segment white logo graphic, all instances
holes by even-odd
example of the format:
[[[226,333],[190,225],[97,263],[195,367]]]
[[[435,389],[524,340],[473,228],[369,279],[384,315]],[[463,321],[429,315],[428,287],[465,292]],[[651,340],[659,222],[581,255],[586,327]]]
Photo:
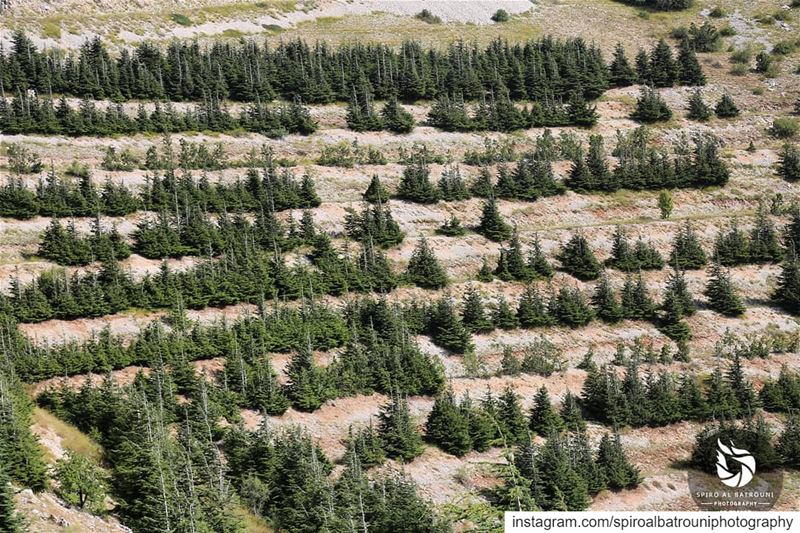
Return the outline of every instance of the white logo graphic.
[[[722,483],[729,487],[741,488],[746,486],[753,478],[756,471],[756,463],[755,459],[748,450],[735,448],[732,441],[729,441],[730,446],[723,445],[718,438],[717,473]],[[729,469],[726,457],[740,463],[741,467],[739,473],[734,473]]]

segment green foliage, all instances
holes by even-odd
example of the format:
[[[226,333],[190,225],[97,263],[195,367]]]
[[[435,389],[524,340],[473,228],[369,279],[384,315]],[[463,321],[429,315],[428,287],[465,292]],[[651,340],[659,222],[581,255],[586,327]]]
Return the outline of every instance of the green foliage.
[[[87,508],[93,512],[97,513],[104,510],[106,494],[106,473],[89,458],[74,452],[67,451],[66,455],[56,463],[55,477],[58,482],[57,495],[69,505],[76,506],[80,509]]]
[[[429,24],[439,24],[443,21],[440,17],[433,15],[428,9],[424,9],[414,16],[420,20]]]
[[[780,158],[777,169],[777,174],[782,178],[789,181],[795,181],[800,180],[800,150],[797,146],[787,143],[783,145],[779,155]]]
[[[462,456],[471,450],[473,445],[470,433],[470,427],[469,412],[465,411],[457,404],[452,390],[449,389],[435,399],[433,408],[428,417],[425,426],[426,438],[446,452],[456,456]]]
[[[21,383],[6,359],[0,367],[0,472],[0,481],[4,482],[0,488],[0,494],[7,495],[8,487],[7,480],[10,479],[19,484],[38,492],[46,487],[47,471],[37,437],[31,432],[31,419],[32,405]],[[13,524],[7,501],[0,505],[0,514],[4,515],[4,519]]]
[[[673,246],[670,257],[669,263],[675,267],[684,270],[688,269],[690,270],[703,268],[707,262],[707,257],[698,239],[690,222],[687,221],[678,231],[673,242]]]
[[[643,123],[653,123],[661,121],[666,121],[672,119],[672,112],[658,92],[654,89],[644,86],[642,90],[637,102],[635,111],[631,114],[631,118]]]
[[[439,289],[445,287],[448,282],[447,276],[425,238],[421,238],[419,242],[414,250],[407,266],[405,276],[408,281],[420,287],[428,289]]]
[[[575,233],[567,242],[563,244],[557,257],[561,264],[561,268],[572,275],[581,280],[590,280],[597,279],[600,275],[602,268],[590,247],[585,237],[580,233]]]
[[[14,499],[14,491],[11,485],[10,480],[4,469],[0,468],[0,529],[5,532],[10,533],[22,533],[26,530],[23,518],[16,511],[16,507]]]
[[[789,117],[780,117],[774,119],[773,123],[768,132],[774,137],[780,139],[787,139],[795,137],[800,130],[800,120]]]
[[[10,143],[6,149],[6,155],[8,159],[8,166],[10,171],[15,174],[35,174],[41,172],[44,167],[38,154],[31,149],[23,145],[16,143]]]
[[[446,296],[441,298],[435,303],[430,311],[428,326],[433,342],[439,346],[448,350],[458,353],[464,353],[473,348],[471,338],[470,331],[462,321],[456,312],[453,303],[449,297]]]
[[[441,226],[436,229],[436,234],[447,236],[456,237],[464,236],[468,231],[461,225],[461,221],[454,214],[449,219],[444,222]]]
[[[727,271],[723,270],[721,266],[715,263],[711,267],[709,278],[705,291],[705,295],[708,300],[708,304],[710,308],[726,316],[740,316],[745,312],[745,308]]]
[[[689,109],[687,116],[689,118],[701,122],[708,121],[712,114],[712,110],[703,100],[701,90],[694,90],[690,98],[688,107]]]
[[[726,93],[722,95],[715,107],[715,113],[718,118],[734,118],[739,116],[740,112],[732,98],[729,94]]]
[[[396,97],[392,96],[387,101],[381,112],[383,123],[386,129],[392,132],[402,134],[409,133],[414,129],[415,123],[413,116],[399,104]]]
[[[413,423],[406,398],[397,394],[393,394],[389,402],[383,405],[378,415],[378,433],[387,457],[404,461],[411,461],[423,452],[422,438]]]
[[[497,242],[505,241],[512,236],[512,228],[503,218],[499,211],[495,198],[491,197],[484,201],[480,222],[476,230],[490,240]]]
[[[506,22],[510,20],[510,16],[506,10],[499,9],[492,15],[491,20],[497,23],[501,23]]]
[[[535,433],[541,436],[549,436],[559,432],[563,429],[564,423],[559,414],[552,405],[549,398],[549,394],[546,388],[542,385],[536,393],[530,415],[530,429]]]

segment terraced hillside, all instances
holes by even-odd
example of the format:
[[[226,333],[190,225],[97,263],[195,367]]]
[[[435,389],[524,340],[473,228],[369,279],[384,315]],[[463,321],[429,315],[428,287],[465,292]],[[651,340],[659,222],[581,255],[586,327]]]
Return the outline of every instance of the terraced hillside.
[[[422,17],[423,2],[136,3],[95,6],[85,18],[73,14],[83,3],[10,1],[0,57],[0,325],[3,359],[0,413],[16,431],[0,434],[0,475],[8,477],[30,531],[355,531],[388,531],[414,515],[419,531],[496,531],[507,509],[695,510],[686,481],[698,433],[722,419],[767,433],[786,479],[778,510],[800,506],[800,480],[787,443],[797,430],[800,291],[797,257],[800,99],[799,8],[774,1],[696,0],[689,9],[661,12],[609,1],[435,3]],[[75,501],[68,466],[104,479],[102,494]]]

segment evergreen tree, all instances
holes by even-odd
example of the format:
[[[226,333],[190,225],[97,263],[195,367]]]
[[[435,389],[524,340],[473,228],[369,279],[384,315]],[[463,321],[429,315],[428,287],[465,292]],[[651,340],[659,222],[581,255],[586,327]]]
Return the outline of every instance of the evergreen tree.
[[[554,319],[549,313],[548,307],[541,293],[536,285],[528,285],[520,298],[518,305],[516,316],[519,327],[527,329],[550,326],[554,323]]]
[[[387,101],[381,112],[383,123],[386,129],[395,133],[403,134],[411,132],[415,126],[413,116],[398,103],[397,99],[393,94]]]
[[[384,204],[388,202],[390,195],[388,190],[383,187],[377,174],[373,174],[370,183],[368,187],[362,196],[365,201],[374,204]]]
[[[598,452],[597,462],[605,477],[608,487],[613,490],[617,490],[634,487],[640,483],[640,475],[638,469],[631,465],[622,447],[619,434],[616,432],[613,438],[607,433],[601,439]]]
[[[729,94],[725,93],[718,102],[715,107],[715,113],[718,118],[736,118],[740,113],[739,109]]]
[[[578,398],[568,390],[562,399],[562,403],[560,413],[561,418],[564,422],[565,428],[569,431],[576,432],[580,432],[584,431],[586,427],[586,423],[583,418]]]
[[[782,258],[783,251],[780,245],[777,233],[765,205],[760,202],[757,212],[755,224],[750,236],[748,249],[750,261],[758,263],[777,262]]]
[[[559,414],[553,407],[550,401],[548,391],[543,385],[536,393],[530,415],[530,429],[535,433],[541,436],[548,436],[552,434],[557,433],[563,429],[564,423]]]
[[[630,65],[626,56],[624,48],[621,43],[617,43],[614,52],[612,61],[609,67],[611,84],[616,87],[626,87],[634,84],[637,80],[636,72]]]
[[[800,261],[798,261],[793,242],[792,242],[788,248],[785,259],[782,265],[781,273],[778,279],[778,285],[772,295],[772,300],[781,307],[793,315],[800,315]]]
[[[795,181],[800,180],[800,149],[792,144],[787,143],[782,146],[779,156],[777,171],[778,176],[788,181]]]
[[[616,323],[621,319],[623,313],[618,300],[611,286],[607,276],[604,274],[600,279],[596,286],[591,302],[598,318],[609,323]]]
[[[471,450],[472,444],[470,433],[469,421],[462,410],[457,406],[452,390],[449,389],[436,398],[433,408],[428,417],[425,428],[427,439],[438,446],[446,452],[456,456],[462,456]]]
[[[0,530],[9,533],[21,533],[26,531],[22,517],[15,510],[14,492],[8,476],[3,468],[0,468]]]
[[[562,265],[562,269],[583,281],[596,279],[601,275],[601,266],[588,244],[585,237],[580,233],[575,233],[561,248],[558,258]]]
[[[708,300],[709,307],[714,310],[726,316],[740,316],[745,312],[745,308],[741,300],[737,294],[736,289],[732,281],[728,272],[724,271],[720,265],[716,263],[711,266],[709,274],[709,279],[704,293]]]
[[[578,288],[562,287],[556,296],[550,303],[550,314],[561,324],[570,327],[581,327],[587,325],[594,317],[594,312],[588,304],[582,292]]]
[[[313,354],[310,347],[310,342],[307,342],[305,347],[300,348],[291,359],[286,369],[286,374],[289,381],[287,386],[286,393],[293,406],[302,411],[313,411],[319,408],[330,396],[327,376],[323,370],[315,364]]]
[[[492,241],[499,242],[509,239],[512,235],[512,229],[510,225],[506,223],[499,211],[496,201],[492,196],[484,201],[480,223],[476,231]]]
[[[509,445],[522,442],[526,439],[528,432],[528,424],[521,405],[519,396],[511,386],[507,386],[497,400],[496,414],[497,422],[500,428],[501,436],[505,445]]]
[[[499,374],[502,375],[515,376],[519,376],[521,372],[521,362],[510,346],[504,346],[503,348]]]
[[[408,264],[406,272],[406,278],[412,283],[420,287],[427,289],[439,289],[445,287],[448,282],[447,276],[427,242],[426,238],[422,238],[415,249]]]
[[[466,328],[457,314],[450,298],[446,296],[439,299],[433,307],[430,313],[429,328],[433,342],[439,346],[451,351],[458,353],[464,353],[472,348],[470,331]]]
[[[492,330],[493,326],[491,320],[487,317],[482,297],[478,291],[473,287],[468,287],[462,301],[462,322],[465,328],[472,333],[486,333]]]
[[[704,267],[707,262],[706,256],[695,233],[691,224],[687,221],[679,230],[676,235],[670,257],[670,264],[677,268],[684,269],[698,269]]]
[[[703,100],[701,91],[697,88],[690,97],[689,101],[687,118],[701,122],[707,122],[711,116],[712,112],[710,108]]]
[[[782,460],[784,466],[796,469],[800,466],[800,417],[795,413],[790,415],[779,438],[776,449]],[[3,519],[0,519],[1,524]]]
[[[387,457],[404,461],[411,461],[423,452],[422,438],[413,423],[411,417],[407,399],[399,394],[392,394],[390,401],[382,406],[378,416],[379,422],[378,431]]]
[[[701,86],[706,84],[706,78],[701,68],[696,56],[695,51],[690,44],[688,39],[683,39],[679,46],[678,62],[679,78],[680,84],[687,86]]]
[[[637,102],[635,111],[631,114],[631,118],[643,123],[651,123],[670,120],[672,117],[672,112],[659,93],[654,89],[644,86],[642,90]]]
[[[496,302],[492,314],[492,322],[494,327],[505,330],[509,330],[517,328],[519,325],[515,312],[513,311],[505,297],[501,295]]]

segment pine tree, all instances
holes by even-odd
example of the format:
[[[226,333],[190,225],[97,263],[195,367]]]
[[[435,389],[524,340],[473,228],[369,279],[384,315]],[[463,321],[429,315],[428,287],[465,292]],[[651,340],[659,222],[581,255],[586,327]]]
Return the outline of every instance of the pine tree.
[[[564,423],[559,414],[553,407],[550,401],[548,391],[543,385],[536,393],[530,415],[530,429],[535,433],[541,436],[548,436],[552,434],[557,433],[564,428]]]
[[[626,87],[634,84],[637,80],[636,72],[630,65],[626,56],[624,48],[621,43],[617,43],[614,52],[612,61],[609,67],[611,84],[616,87]]]
[[[710,108],[703,100],[701,91],[698,89],[693,91],[689,101],[687,118],[701,122],[707,122],[711,116],[712,112]]]
[[[792,144],[787,143],[782,146],[779,156],[777,171],[778,176],[788,181],[795,181],[800,180],[800,149]]]
[[[691,223],[687,222],[680,229],[676,235],[670,257],[670,264],[677,268],[685,270],[698,269],[704,267],[707,262],[707,258],[693,229]]]
[[[679,79],[680,83],[686,86],[701,86],[706,84],[706,78],[698,61],[694,49],[691,47],[688,39],[683,39],[679,46],[678,64],[679,72]]]
[[[550,301],[550,314],[561,324],[570,327],[581,327],[587,325],[594,317],[594,313],[579,288],[573,287],[562,287],[556,296]]]
[[[755,224],[750,236],[748,249],[750,261],[758,263],[777,262],[781,260],[783,251],[780,245],[777,233],[765,205],[760,202],[757,213]]]
[[[472,348],[472,344],[470,332],[465,326],[456,313],[451,299],[447,296],[439,299],[433,307],[430,313],[429,328],[433,342],[437,345],[456,353],[464,353]]]
[[[635,283],[631,275],[628,275],[622,290],[621,299],[621,306],[625,318],[636,320],[648,320],[653,317],[655,310],[655,306],[649,295],[643,276],[640,271]]]
[[[449,389],[436,398],[431,412],[428,417],[425,428],[426,438],[446,452],[456,456],[462,456],[471,450],[472,446],[469,429],[469,422],[464,413],[456,404],[453,391]]]
[[[586,423],[583,418],[578,398],[568,390],[562,400],[560,412],[561,419],[564,421],[565,428],[569,431],[574,432],[580,432],[584,431],[586,427]]]
[[[554,323],[554,319],[549,313],[548,308],[541,293],[536,285],[531,284],[527,286],[521,297],[518,304],[516,315],[519,327],[527,329],[550,326]]]
[[[293,406],[302,411],[313,411],[319,408],[330,396],[327,377],[322,369],[315,364],[309,341],[294,354],[286,369],[286,374],[289,381],[287,386],[286,393]]]
[[[613,438],[607,433],[601,439],[598,451],[597,462],[603,473],[609,489],[617,490],[634,487],[640,483],[640,475],[638,469],[631,465],[622,447],[619,434],[616,432]]]
[[[412,154],[403,171],[403,175],[397,193],[399,198],[416,203],[429,204],[436,203],[439,199],[439,190],[430,182],[429,156],[426,150],[421,150]]]
[[[377,174],[373,174],[369,186],[363,194],[363,199],[367,202],[374,204],[384,204],[389,201],[390,194],[388,190],[383,187]]]
[[[512,228],[503,218],[499,211],[496,201],[494,197],[490,197],[484,201],[480,222],[477,231],[488,239],[497,242],[505,241],[512,236]]]
[[[736,118],[741,113],[732,98],[729,94],[725,93],[718,102],[715,107],[715,113],[718,118]]]
[[[579,279],[584,281],[597,279],[601,273],[601,266],[588,244],[584,236],[580,233],[575,233],[561,248],[558,258],[562,265],[562,269]]]
[[[622,311],[618,300],[609,282],[607,275],[603,274],[596,286],[591,302],[594,308],[596,316],[604,321],[612,324],[618,322],[622,317]]]
[[[772,295],[772,300],[785,310],[794,315],[800,315],[800,262],[797,257],[792,240],[788,248],[785,259],[782,265],[781,273],[778,279],[778,285]]]
[[[482,260],[481,268],[479,270],[477,274],[476,279],[481,282],[488,283],[492,281],[494,277],[491,269],[485,256]]]
[[[517,328],[519,325],[516,315],[503,295],[501,295],[495,303],[492,315],[492,323],[497,328],[505,330],[509,330]]]
[[[643,123],[651,123],[670,120],[672,117],[672,112],[659,93],[654,89],[647,87],[643,87],[637,102],[635,111],[631,114],[631,118]]]
[[[439,289],[445,287],[448,282],[447,276],[427,242],[426,238],[422,238],[415,249],[408,264],[406,272],[406,278],[412,283],[420,287],[427,289]]]
[[[22,518],[16,511],[15,507],[14,494],[9,478],[4,469],[0,466],[0,530],[9,533],[21,533],[25,530]]]
[[[725,377],[727,383],[734,397],[737,408],[737,413],[741,416],[751,416],[755,411],[758,406],[758,399],[749,380],[745,376],[741,363],[741,359],[738,353],[736,353]]]
[[[528,423],[522,409],[519,396],[511,386],[507,386],[504,391],[497,400],[497,421],[501,430],[501,435],[504,440],[504,445],[509,445],[522,442],[526,439],[528,432]]]
[[[795,469],[800,468],[800,416],[794,412],[789,417],[779,438],[776,450],[780,456],[784,466]],[[0,524],[2,523],[2,519],[0,519]]]
[[[546,257],[542,249],[538,233],[536,233],[528,256],[528,272],[535,278],[544,279],[548,279],[552,277],[554,273],[553,269]]]
[[[488,198],[493,196],[494,190],[491,173],[486,166],[482,166],[477,177],[470,187],[470,192],[472,196],[483,198]]]
[[[413,116],[398,103],[397,99],[393,94],[387,101],[381,112],[382,119],[386,129],[395,133],[403,134],[411,132],[414,127],[414,121]]]
[[[724,271],[720,265],[716,263],[711,266],[709,274],[709,279],[704,293],[708,300],[709,307],[714,310],[726,316],[740,316],[745,312],[745,308],[738,295],[728,272]]]
[[[648,68],[649,77],[648,81],[656,87],[672,87],[678,79],[680,66],[674,59],[671,48],[662,38],[654,47],[650,55],[649,70]]]
[[[483,300],[479,292],[473,287],[469,287],[465,293],[462,302],[462,322],[465,328],[473,333],[486,333],[492,330],[493,326],[485,311]]]
[[[519,376],[521,372],[521,362],[510,346],[503,346],[499,375]]]
[[[379,423],[378,430],[387,458],[400,459],[407,462],[412,460],[424,451],[422,439],[412,421],[407,399],[399,394],[392,394],[390,401],[382,406],[378,415]]]
[[[661,219],[665,220],[669,219],[673,210],[673,202],[671,193],[667,190],[660,190],[658,198],[658,204],[660,212]]]

